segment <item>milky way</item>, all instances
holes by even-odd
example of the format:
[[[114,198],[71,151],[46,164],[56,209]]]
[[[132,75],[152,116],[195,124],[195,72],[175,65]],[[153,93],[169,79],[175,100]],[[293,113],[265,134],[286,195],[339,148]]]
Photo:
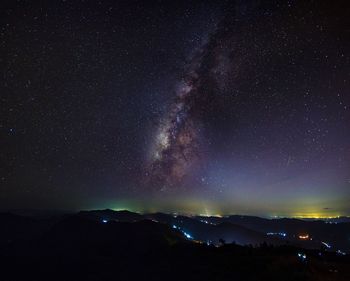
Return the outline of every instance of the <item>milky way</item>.
[[[213,100],[217,98],[217,91],[222,90],[225,86],[225,77],[232,68],[227,49],[227,41],[231,36],[231,29],[234,24],[225,18],[219,25],[216,31],[210,36],[208,41],[195,54],[186,68],[182,80],[178,83],[175,93],[175,97],[161,121],[155,137],[155,144],[152,153],[151,162],[149,165],[147,175],[150,177],[149,182],[162,190],[181,186],[185,178],[196,166],[203,157],[204,148],[202,138],[204,137],[202,131],[203,124],[202,119]]]
[[[177,91],[175,100],[171,106],[168,113],[161,122],[156,137],[156,142],[152,158],[152,162],[150,166],[151,179],[153,183],[158,183],[164,188],[180,183],[185,176],[187,171],[199,157],[199,152],[198,139],[201,135],[193,116],[193,105],[191,101],[197,92],[196,83],[196,75],[195,71],[179,88]]]

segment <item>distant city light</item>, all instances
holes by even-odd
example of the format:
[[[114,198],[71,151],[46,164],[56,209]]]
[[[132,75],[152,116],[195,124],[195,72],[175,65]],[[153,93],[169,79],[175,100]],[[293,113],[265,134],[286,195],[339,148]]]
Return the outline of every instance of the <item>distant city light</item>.
[[[285,237],[288,235],[286,233],[282,232],[268,232],[267,235],[270,236],[280,236]]]
[[[207,224],[215,225],[216,224],[209,221],[205,220],[200,220],[200,222]]]
[[[109,221],[105,219],[102,220],[103,223],[107,223]]]
[[[332,248],[331,247],[328,243],[324,242],[321,242],[322,244],[328,248]]]

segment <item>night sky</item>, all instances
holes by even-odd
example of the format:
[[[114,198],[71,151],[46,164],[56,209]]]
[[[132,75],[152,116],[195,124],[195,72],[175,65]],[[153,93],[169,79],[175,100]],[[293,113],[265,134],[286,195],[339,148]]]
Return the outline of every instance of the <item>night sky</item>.
[[[135,211],[160,211],[199,214],[252,214],[266,216],[327,216],[350,215],[350,4],[344,1],[233,1],[19,1],[0,1],[0,205],[2,209],[60,209],[71,210],[100,208],[127,209]]]

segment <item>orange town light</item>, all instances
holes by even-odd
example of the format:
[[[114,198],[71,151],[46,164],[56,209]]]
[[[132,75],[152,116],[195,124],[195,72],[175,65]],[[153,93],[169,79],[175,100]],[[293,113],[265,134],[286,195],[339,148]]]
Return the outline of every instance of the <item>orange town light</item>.
[[[303,234],[298,236],[300,238],[298,239],[304,240],[308,240],[309,239],[309,235],[307,234]]]

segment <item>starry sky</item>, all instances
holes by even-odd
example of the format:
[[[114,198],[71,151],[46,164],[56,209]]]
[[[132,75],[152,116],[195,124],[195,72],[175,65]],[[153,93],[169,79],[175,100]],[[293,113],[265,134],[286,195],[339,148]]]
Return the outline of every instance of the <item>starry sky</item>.
[[[345,1],[161,1],[41,1],[7,0],[0,3],[0,205],[2,209],[58,209],[73,210],[99,208],[126,209],[137,211],[160,211],[196,214],[252,214],[264,216],[290,216],[297,217],[350,215],[350,49],[350,5]]]

